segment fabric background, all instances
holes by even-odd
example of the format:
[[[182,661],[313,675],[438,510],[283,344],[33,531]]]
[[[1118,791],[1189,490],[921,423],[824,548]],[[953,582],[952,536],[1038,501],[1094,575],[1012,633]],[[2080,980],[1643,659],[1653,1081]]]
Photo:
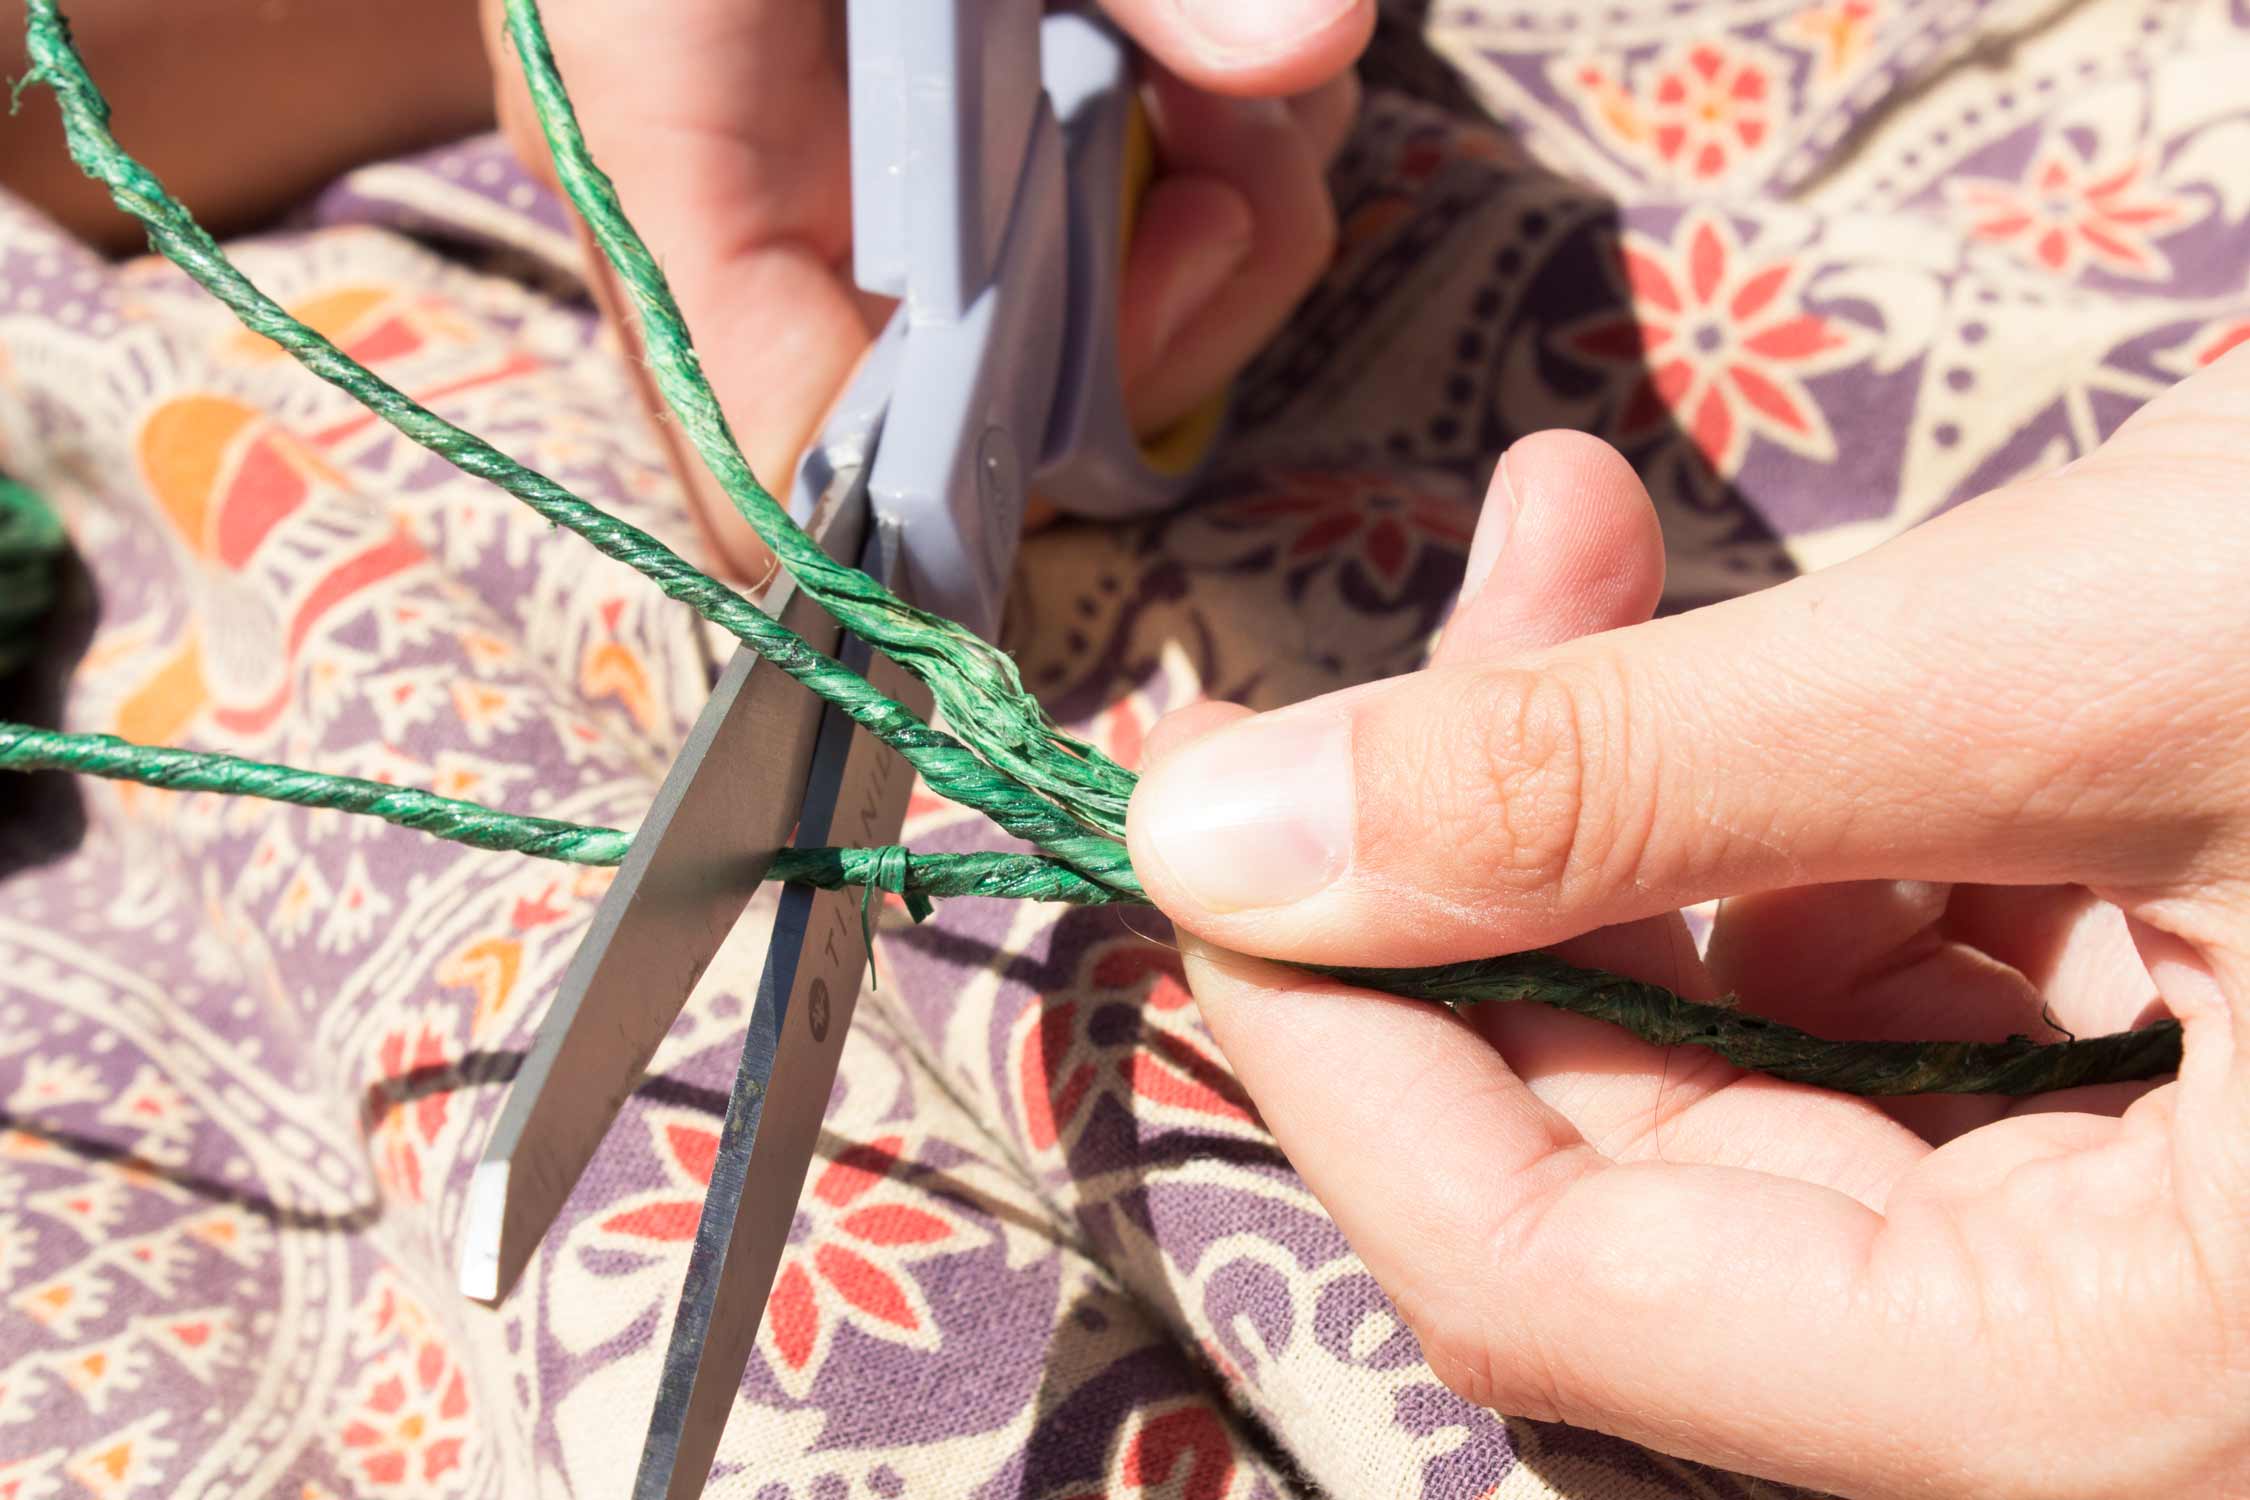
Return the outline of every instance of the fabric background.
[[[1056,712],[1129,764],[1158,714],[1205,694],[1268,706],[1415,667],[1455,588],[1486,474],[1513,436],[1565,424],[1617,441],[1650,482],[1671,548],[1673,607],[1715,599],[1851,554],[1963,498],[2084,453],[2150,395],[2250,334],[2250,4],[2243,0],[1523,0],[1393,7],[1368,67],[1370,105],[1334,176],[1345,231],[1334,269],[1236,391],[1237,429],[1206,495],[1136,526],[1062,525],[1025,545],[1005,638]],[[0,790],[0,1496],[615,1496],[629,1480],[755,977],[755,921],[716,966],[516,1294],[491,1312],[449,1290],[464,1187],[513,1069],[607,877],[457,848],[342,816],[39,777]],[[924,928],[888,925],[712,1495],[761,1500],[918,1496],[1741,1497],[1779,1492],[1577,1431],[1506,1420],[1452,1397],[1257,1121],[1198,1022],[1156,918],[957,900]],[[82,556],[81,609],[57,623],[48,681],[18,682],[12,715],[383,778],[567,818],[632,825],[705,693],[718,643],[634,576],[405,443],[287,362],[160,262],[106,263],[0,201],[0,464],[60,505]],[[285,229],[235,247],[253,277],[387,378],[618,514],[683,542],[693,534],[617,358],[575,284],[576,251],[560,209],[486,140],[351,173]],[[979,823],[919,793],[906,832],[916,847],[978,847]]]

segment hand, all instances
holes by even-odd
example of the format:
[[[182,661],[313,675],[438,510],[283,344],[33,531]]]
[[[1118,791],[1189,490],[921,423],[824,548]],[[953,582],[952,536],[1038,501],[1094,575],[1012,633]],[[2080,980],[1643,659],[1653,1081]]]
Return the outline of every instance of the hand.
[[[1206,705],[1160,724],[1130,819],[1135,866],[1189,943],[1189,973],[1211,1029],[1278,1138],[1458,1392],[1511,1413],[1604,1429],[1680,1455],[1854,1496],[2250,1495],[2250,593],[2250,354],[2239,354],[2167,393],[2069,469],[1980,498],[1848,564],[1737,601],[1649,624],[1662,560],[1647,497],[1620,458],[1589,438],[1547,433],[1505,455],[1476,538],[1463,597],[1431,669],[1257,717]],[[1867,1102],[1742,1074],[1697,1050],[1658,1051],[1601,1024],[1526,1004],[1447,1010],[1345,989],[1256,958],[1416,966],[1541,946],[1707,999],[1732,988],[1747,1007],[1835,1037],[2040,1034],[2043,1007],[2080,1034],[2117,1030],[2169,1010],[2185,1023],[2178,1080],[2031,1099]],[[1731,895],[1700,963],[1676,907]]]
[[[117,113],[117,128],[132,151],[221,238],[269,220],[355,165],[428,147],[491,127],[492,96],[470,0],[390,0],[380,5],[246,5],[237,0],[109,0],[66,5],[73,41]],[[75,238],[116,256],[146,252],[146,233],[74,166],[55,106],[28,96],[12,118],[0,108],[0,187],[32,204]],[[0,0],[0,78],[20,79],[29,69],[24,0]]]
[[[664,266],[695,335],[705,369],[756,474],[780,491],[888,311],[852,285],[842,4],[799,0],[548,0],[545,23],[593,152],[617,182],[627,211]],[[1273,334],[1328,262],[1336,230],[1323,175],[1357,111],[1350,66],[1373,28],[1374,0],[1110,0],[1109,11],[1151,57],[1144,94],[1158,148],[1159,175],[1143,203],[1124,278],[1120,334],[1128,403],[1140,431],[1158,431],[1228,381]],[[731,574],[757,581],[773,566],[762,545],[663,423],[708,542]],[[489,50],[498,65],[501,124],[527,166],[547,173],[548,154],[504,31],[500,0],[484,0]],[[596,294],[621,330],[621,299],[596,260]],[[663,409],[643,380],[650,410]]]

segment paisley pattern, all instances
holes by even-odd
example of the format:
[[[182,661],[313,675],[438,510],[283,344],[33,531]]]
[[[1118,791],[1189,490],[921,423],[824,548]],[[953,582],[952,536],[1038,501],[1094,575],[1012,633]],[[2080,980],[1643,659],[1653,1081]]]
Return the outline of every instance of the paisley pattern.
[[[1129,764],[1158,715],[1204,695],[1271,705],[1416,666],[1444,617],[1494,456],[1524,431],[1571,424],[1619,443],[1658,498],[1680,608],[1844,557],[1977,492],[2086,452],[2154,392],[2250,337],[2250,10],[2228,0],[1521,0],[1394,6],[1367,66],[1371,104],[1335,175],[1343,242],[1330,274],[1238,388],[1223,468],[1190,507],[1131,526],[1062,525],[1026,543],[1006,638],[1054,711]],[[220,1494],[300,1497],[616,1495],[629,1480],[754,978],[755,917],[717,963],[517,1293],[494,1312],[449,1292],[468,1170],[606,876],[456,849],[338,816],[44,777],[0,788],[0,1499]],[[959,900],[924,928],[888,923],[712,1494],[766,1500],[874,1497],[1755,1496],[1772,1487],[1467,1406],[1438,1384],[1380,1290],[1281,1156],[1200,1024],[1155,918]],[[700,704],[723,645],[625,571],[414,449],[290,365],[160,263],[108,264],[0,201],[0,463],[59,502],[84,560],[77,608],[55,622],[43,679],[9,684],[8,715],[381,777],[565,818],[631,825]],[[279,298],[394,382],[635,523],[692,547],[677,488],[579,288],[568,220],[489,140],[356,171],[239,256]],[[924,792],[909,811],[915,846],[976,848],[987,830]]]

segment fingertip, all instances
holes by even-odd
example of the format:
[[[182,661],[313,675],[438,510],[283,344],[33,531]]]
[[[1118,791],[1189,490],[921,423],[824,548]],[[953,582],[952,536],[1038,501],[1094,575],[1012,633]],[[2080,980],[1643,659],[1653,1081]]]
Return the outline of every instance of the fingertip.
[[[1242,705],[1222,700],[1204,700],[1187,705],[1164,716],[1149,731],[1144,742],[1143,765],[1151,768],[1180,748],[1223,726],[1251,716],[1252,710]]]
[[[1661,529],[1647,491],[1630,464],[1610,445],[1584,433],[1558,430],[1532,434],[1511,445],[1497,466],[1464,573],[1462,595],[1433,659],[1451,662],[1538,649],[1650,619],[1661,599],[1666,567]]]
[[[1371,39],[1376,21],[1376,0],[1108,0],[1107,8],[1135,40],[1167,68],[1200,87],[1219,93],[1249,96],[1281,96],[1314,89],[1351,66]]]
[[[1127,841],[1135,872],[1152,901],[1178,928],[1184,942],[1193,936],[1204,919],[1190,885],[1174,872],[1165,855],[1166,844],[1178,842],[1165,826],[1191,820],[1201,800],[1195,767],[1167,766],[1182,750],[1226,727],[1255,716],[1244,706],[1215,699],[1185,706],[1159,720],[1145,739],[1139,781],[1128,809]]]

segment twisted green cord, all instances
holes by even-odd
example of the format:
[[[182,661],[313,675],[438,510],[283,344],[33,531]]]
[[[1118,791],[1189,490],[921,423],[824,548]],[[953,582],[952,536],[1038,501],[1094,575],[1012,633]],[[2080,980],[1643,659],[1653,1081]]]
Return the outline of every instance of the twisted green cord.
[[[57,91],[74,159],[150,230],[152,244],[243,319],[425,448],[516,495],[732,633],[903,754],[935,789],[1062,857],[916,855],[894,848],[785,850],[771,878],[897,890],[911,899],[959,893],[1084,901],[1144,901],[1121,842],[1086,830],[1121,831],[1134,776],[1058,731],[1023,691],[1010,662],[952,623],[913,609],[818,551],[749,473],[702,378],[677,307],[579,136],[531,0],[509,0],[510,22],[571,193],[626,281],[653,342],[663,344],[659,383],[730,495],[809,592],[927,681],[962,723],[992,729],[988,765],[654,541],[416,405],[273,304],[228,263],[216,244],[108,134],[106,104],[73,51],[53,0],[30,0],[31,75]],[[1693,1002],[1659,988],[1533,953],[1423,969],[1319,968],[1348,983],[1446,1004],[1530,999],[1613,1022],[1659,1046],[1695,1045],[1774,1076],[1858,1093],[2025,1092],[2156,1076],[2177,1068],[2181,1032],[2173,1021],[2114,1036],[2047,1045],[2016,1037],[1999,1044],[1831,1042],[1732,1008]],[[385,785],[88,737],[59,736],[24,751],[51,764],[176,786],[211,777],[208,787],[371,813],[483,846],[607,864],[622,857],[626,834],[515,816]]]
[[[1597,970],[1577,968],[1542,952],[1529,952],[1423,970],[1308,965],[1313,971],[1362,988],[1451,1005],[1528,999],[1614,1024],[1656,1047],[1695,1046],[1711,1050],[1736,1066],[1790,1081],[1867,1097],[1933,1093],[2027,1095],[2090,1084],[2147,1079],[2174,1072],[2181,1058],[2181,1027],[2169,1018],[2129,1032],[2045,1044],[2020,1036],[1995,1043],[1928,1041],[1841,1041],[1825,1039],[1736,1008],[1731,997],[1716,1004],[1691,1001],[1658,986]]]
[[[1723,1004],[1692,1002],[1660,987],[1565,963],[1536,951],[1426,970],[1312,966],[1314,971],[1359,987],[1449,1005],[1530,1000],[1613,1023],[1655,1046],[1703,1046],[1736,1065],[1784,1079],[1867,1096],[1942,1092],[2023,1095],[2086,1084],[2157,1077],[2178,1068],[2181,1040],[2178,1024],[2169,1020],[2130,1032],[2047,1045],[2016,1037],[2001,1043],[1830,1041]],[[138,746],[109,736],[68,735],[0,722],[0,769],[73,771],[175,789],[257,797],[368,815],[474,847],[597,866],[621,863],[632,841],[629,833],[510,813],[382,783],[292,769],[223,755]],[[971,896],[1087,903],[1140,902],[1040,856],[1001,853],[919,854],[890,847],[783,849],[765,878],[833,889],[861,887],[864,926],[874,889],[897,891],[920,920],[932,898]]]
[[[544,518],[569,528],[718,625],[899,752],[939,794],[987,814],[1003,827],[1119,890],[1138,891],[1124,848],[980,758],[953,736],[936,730],[728,588],[695,568],[656,539],[586,503],[548,478],[508,458],[487,442],[424,409],[272,301],[229,262],[218,245],[147,169],[120,147],[108,127],[109,107],[69,41],[68,26],[52,0],[31,0],[26,35],[33,66],[16,90],[42,82],[55,92],[61,107],[69,151],[84,173],[108,187],[116,204],[144,224],[154,247],[228,307],[246,327],[276,342],[315,375],[344,391],[418,445],[521,499]],[[959,721],[980,731],[994,720],[969,716]],[[957,629],[924,615],[925,629]]]
[[[1145,897],[1129,896],[1090,880],[1060,862],[1035,855],[989,852],[953,854],[912,852],[896,845],[877,848],[821,847],[783,850],[769,870],[769,879],[829,889],[855,888],[892,890],[912,902],[961,896],[1093,904],[1146,904]]]
[[[976,749],[1017,780],[1056,799],[1063,808],[1106,833],[1122,837],[1134,776],[1095,748],[1062,732],[1023,686],[1013,659],[955,623],[913,607],[868,576],[829,557],[795,522],[749,469],[703,371],[686,323],[658,263],[627,218],[611,181],[592,159],[552,55],[535,0],[507,0],[507,20],[560,181],[614,270],[640,318],[645,355],[666,403],[724,492],[795,579],[849,628],[925,682],[949,725],[977,725]]]
[[[622,863],[634,837],[630,832],[511,813],[398,785],[271,764],[230,755],[142,745],[107,735],[70,734],[0,720],[0,771],[65,771],[179,791],[251,797],[368,816],[472,847],[597,867]],[[890,890],[906,898],[917,920],[927,915],[931,899],[976,896],[1096,904],[1129,899],[1054,860],[1032,855],[996,853],[913,854],[895,845],[877,848],[794,848],[780,851],[765,878],[829,889]]]
[[[369,780],[301,770],[220,754],[140,745],[113,736],[66,734],[0,721],[0,769],[69,771],[181,791],[247,796],[370,816],[473,847],[589,865],[612,866],[621,862],[632,841],[629,833],[507,813],[422,791]]]

